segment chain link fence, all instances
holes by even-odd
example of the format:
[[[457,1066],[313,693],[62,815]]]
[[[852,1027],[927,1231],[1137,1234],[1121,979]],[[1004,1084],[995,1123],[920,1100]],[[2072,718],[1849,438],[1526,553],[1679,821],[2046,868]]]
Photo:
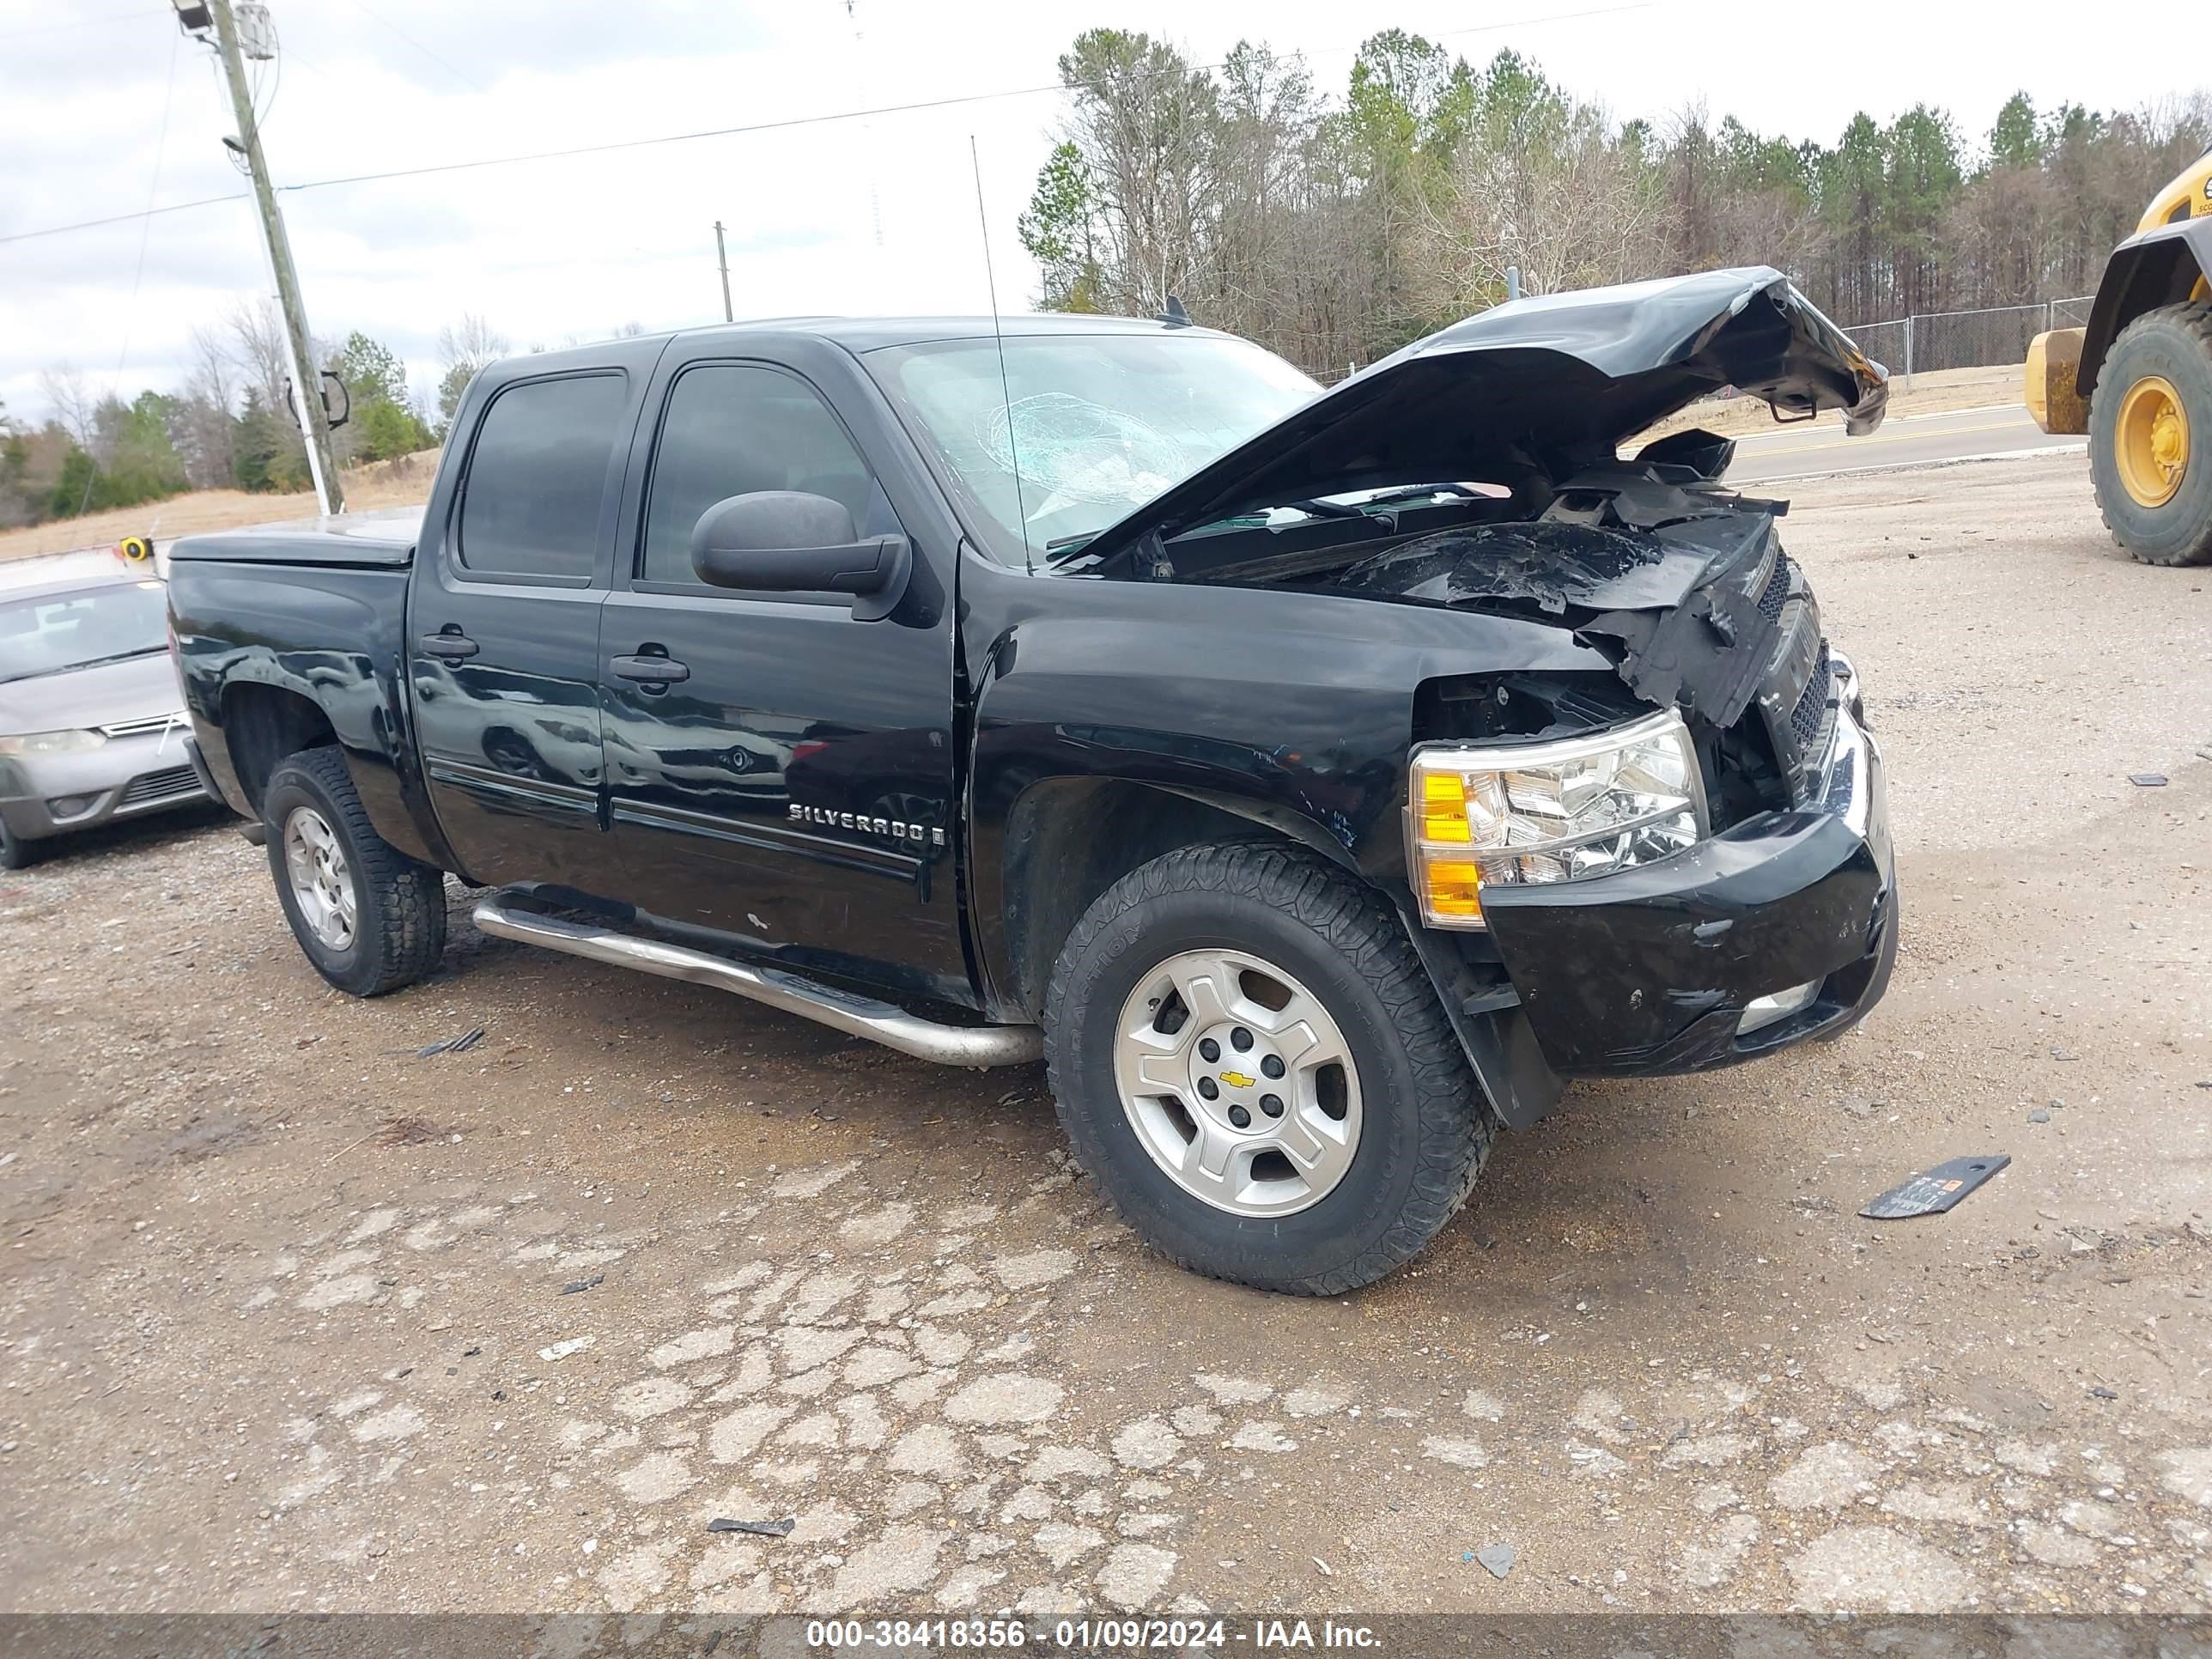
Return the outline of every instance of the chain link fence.
[[[1948,369],[2014,366],[2023,362],[2032,337],[2050,329],[2085,325],[2094,295],[2084,295],[2027,305],[1914,314],[1902,318],[1845,326],[1845,330],[1864,351],[1899,376]]]

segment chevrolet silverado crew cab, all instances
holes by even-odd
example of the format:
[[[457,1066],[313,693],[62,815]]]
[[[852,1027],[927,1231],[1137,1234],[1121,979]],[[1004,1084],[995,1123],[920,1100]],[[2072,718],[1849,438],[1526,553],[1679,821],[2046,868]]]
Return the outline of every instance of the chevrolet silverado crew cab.
[[[1531,1124],[1572,1078],[1674,1073],[1738,1062],[1849,1027],[1882,994],[1896,951],[1897,904],[1880,755],[1804,574],[1777,539],[1782,507],[1720,487],[1732,445],[1691,429],[1620,455],[1621,441],[1723,387],[1765,397],[1780,416],[1880,420],[1887,378],[1777,272],[1761,267],[1515,301],[1430,336],[1326,392],[1256,345],[1173,319],[789,319],[625,340],[493,364],[466,391],[424,510],[190,538],[174,549],[169,604],[197,758],[223,799],[263,826],[277,896],[302,951],[331,985],[370,997],[431,972],[446,938],[445,872],[485,890],[474,924],[487,933],[728,990],[925,1058],[977,1067],[1044,1060],[1074,1153],[1133,1228],[1176,1262],[1249,1285],[1321,1294],[1371,1282],[1423,1247],[1463,1201],[1499,1127]]]

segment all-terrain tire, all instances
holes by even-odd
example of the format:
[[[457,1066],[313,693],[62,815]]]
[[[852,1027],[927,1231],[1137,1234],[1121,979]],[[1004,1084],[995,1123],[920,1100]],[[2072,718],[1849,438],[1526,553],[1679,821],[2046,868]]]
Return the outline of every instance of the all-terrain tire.
[[[38,862],[46,850],[41,842],[16,836],[0,821],[0,869],[21,870]]]
[[[1374,1282],[1425,1248],[1463,1203],[1487,1155],[1493,1131],[1490,1109],[1399,918],[1382,896],[1315,853],[1285,844],[1243,842],[1203,845],[1166,854],[1127,875],[1089,907],[1058,954],[1043,1018],[1049,1079],[1073,1152],[1126,1222],[1154,1249],[1187,1269],[1261,1289],[1309,1295],[1335,1294]],[[1339,1028],[1357,1068],[1363,1122],[1350,1166],[1335,1186],[1309,1207],[1285,1214],[1247,1217],[1214,1206],[1185,1190],[1147,1152],[1124,1106],[1114,1063],[1118,1020],[1140,981],[1180,952],[1216,949],[1244,953],[1279,967],[1299,981]]]
[[[297,941],[316,970],[332,986],[356,997],[376,997],[414,982],[435,969],[446,942],[447,920],[442,873],[391,848],[374,830],[335,745],[294,752],[274,768],[263,797],[267,850],[281,904]],[[302,911],[287,863],[287,824],[295,810],[313,812],[333,833],[343,853],[354,904],[352,939],[338,949],[319,938]]]
[[[2212,301],[2196,301],[2155,309],[2136,319],[2116,337],[2101,366],[2092,397],[2088,445],[2094,489],[2106,525],[2117,543],[2141,562],[2166,567],[2212,563]],[[2136,500],[2124,480],[2118,453],[2120,410],[2130,388],[2151,375],[2165,378],[2178,394],[2189,428],[2187,457],[2182,481],[2169,499],[2153,507]]]

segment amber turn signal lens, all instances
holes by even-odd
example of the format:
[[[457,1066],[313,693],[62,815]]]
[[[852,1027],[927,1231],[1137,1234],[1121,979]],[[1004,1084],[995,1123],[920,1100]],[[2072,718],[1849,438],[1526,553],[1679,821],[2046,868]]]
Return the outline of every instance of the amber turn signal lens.
[[[1427,908],[1431,915],[1474,919],[1481,915],[1480,868],[1473,860],[1433,859],[1424,860],[1423,877]]]
[[[1471,838],[1468,817],[1464,777],[1454,773],[1428,772],[1421,775],[1421,839],[1425,842],[1468,842]]]

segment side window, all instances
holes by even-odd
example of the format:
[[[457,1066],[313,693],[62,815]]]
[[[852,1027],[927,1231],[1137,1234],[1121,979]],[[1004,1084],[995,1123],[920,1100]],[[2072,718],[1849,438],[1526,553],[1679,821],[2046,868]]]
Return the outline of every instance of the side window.
[[[842,426],[814,389],[789,374],[762,367],[710,363],[685,370],[673,383],[654,458],[638,576],[651,582],[696,583],[688,549],[691,530],[706,509],[728,496],[762,490],[799,490],[826,496],[846,506],[858,528],[867,520],[872,477]]]
[[[459,562],[472,574],[587,579],[593,574],[605,488],[627,393],[621,374],[600,374],[517,384],[499,393],[489,408],[474,445],[464,487],[456,541]]]

